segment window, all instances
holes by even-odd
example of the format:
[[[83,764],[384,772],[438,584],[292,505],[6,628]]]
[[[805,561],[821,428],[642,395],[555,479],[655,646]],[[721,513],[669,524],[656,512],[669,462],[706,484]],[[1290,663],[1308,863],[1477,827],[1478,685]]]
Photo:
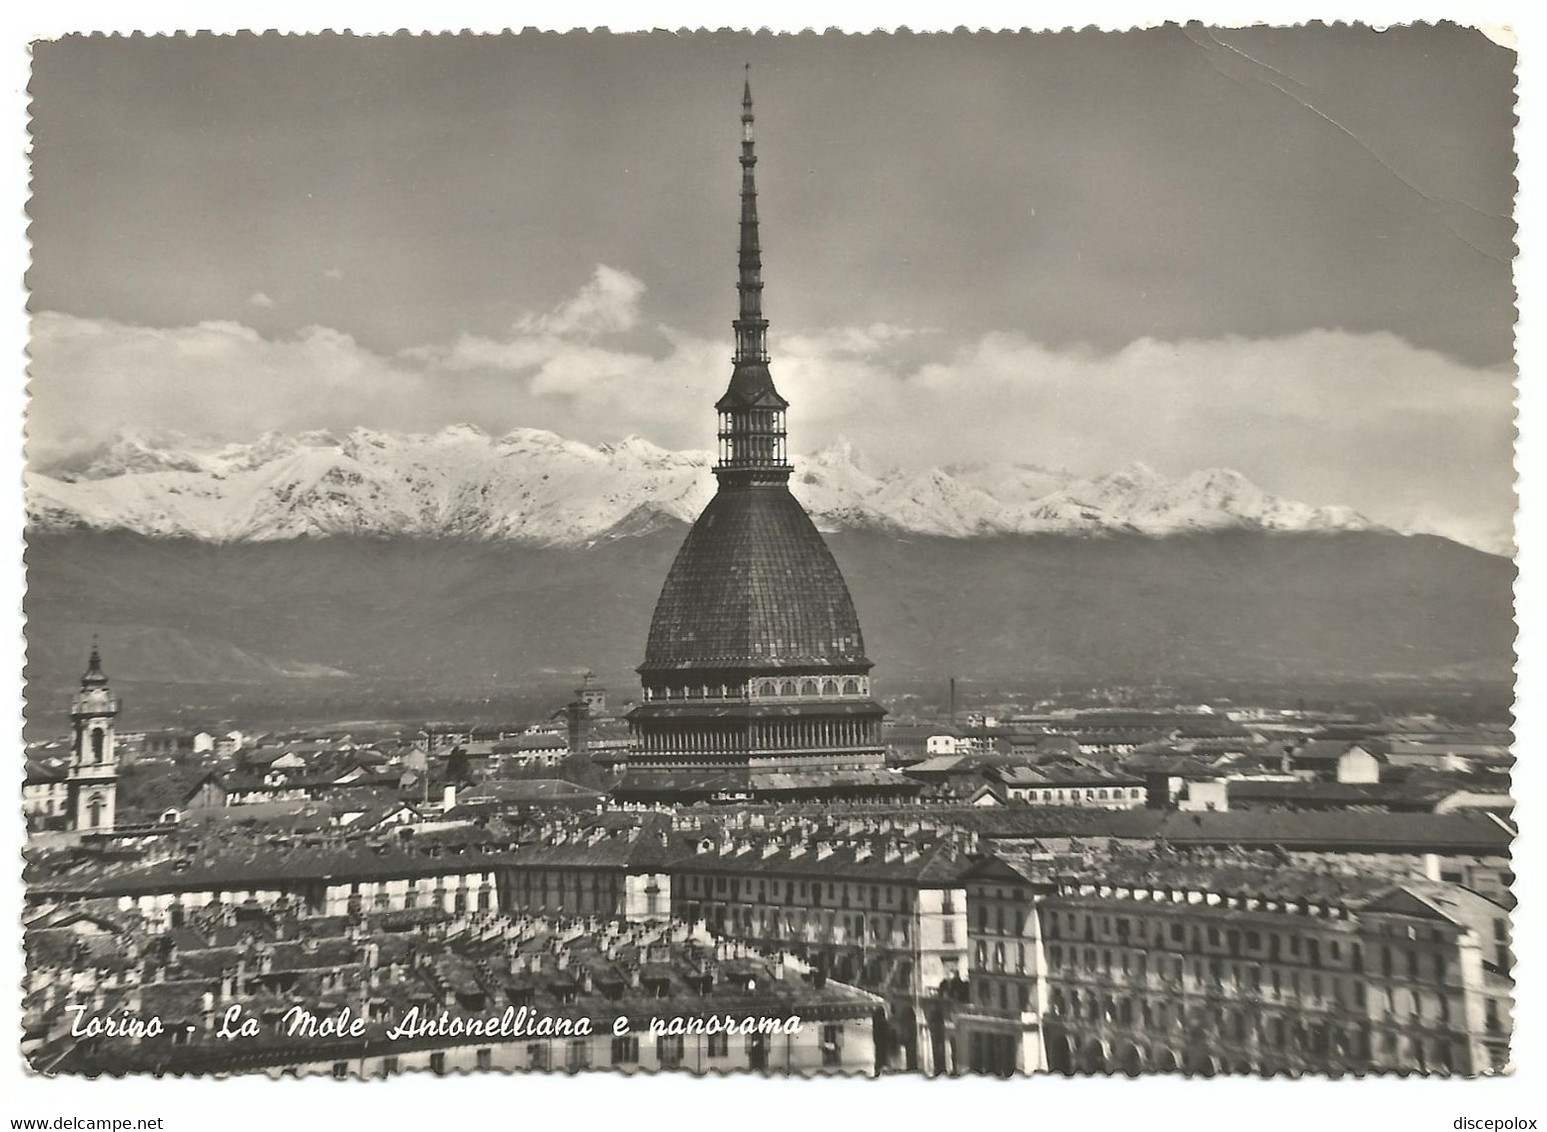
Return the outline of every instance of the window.
[[[540,1042],[533,1042],[528,1044],[527,1048],[528,1068],[535,1070],[546,1070],[550,1067],[549,1049],[546,1043]]]
[[[573,1073],[590,1068],[590,1043],[586,1040],[573,1040],[568,1043],[566,1051],[566,1069]]]
[[[379,1075],[383,1078],[396,1074],[399,1070],[399,1060],[397,1056],[388,1056],[383,1058],[380,1067]]]
[[[837,1024],[824,1024],[822,1031],[822,1057],[824,1067],[836,1067],[842,1064],[842,1026]]]
[[[332,1077],[337,1080],[342,1080],[347,1078],[349,1071],[349,1063],[346,1061],[336,1061],[332,1067]]]
[[[431,1054],[430,1063],[430,1068],[433,1073],[438,1076],[443,1076],[446,1071],[446,1055],[442,1052],[437,1052]]]
[[[481,1071],[486,1071],[492,1068],[492,1047],[481,1047],[476,1050],[476,1068]]]
[[[660,1035],[657,1039],[657,1060],[662,1067],[673,1068],[678,1067],[682,1064],[684,1048],[684,1038],[680,1035]]]
[[[942,923],[942,942],[946,944],[955,944],[954,920],[950,919],[945,919]]]
[[[712,1059],[724,1058],[728,1056],[729,1041],[727,1033],[721,1032],[707,1035],[707,1056]]]
[[[748,1060],[748,1068],[755,1071],[768,1069],[769,1053],[769,1043],[767,1035],[754,1033],[746,1036],[745,1046]]]
[[[612,1065],[620,1065],[637,1064],[639,1059],[639,1042],[637,1034],[612,1038],[611,1057]]]

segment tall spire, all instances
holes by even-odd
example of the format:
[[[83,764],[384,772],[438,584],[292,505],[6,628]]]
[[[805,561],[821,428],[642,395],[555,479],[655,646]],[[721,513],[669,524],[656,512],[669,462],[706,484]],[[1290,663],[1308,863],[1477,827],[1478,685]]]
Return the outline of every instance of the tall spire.
[[[742,176],[738,273],[738,314],[734,321],[735,349],[730,386],[716,405],[719,416],[719,460],[714,470],[723,488],[785,483],[792,471],[786,459],[785,411],[789,405],[776,390],[768,366],[767,323],[762,306],[763,281],[755,177],[754,118],[749,63],[742,102]]]
[[[766,337],[767,322],[762,313],[762,295],[761,256],[755,180],[754,122],[753,103],[750,85],[750,64],[747,63],[742,115],[742,178],[738,285],[739,313],[735,321],[736,351],[734,359],[737,364],[768,362]]]

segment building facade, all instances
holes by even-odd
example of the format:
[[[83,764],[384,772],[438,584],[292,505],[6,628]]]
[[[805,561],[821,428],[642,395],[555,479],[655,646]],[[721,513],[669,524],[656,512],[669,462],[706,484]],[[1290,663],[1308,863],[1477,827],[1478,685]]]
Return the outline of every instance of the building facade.
[[[1443,886],[1286,868],[1274,859],[1133,855],[1073,864],[1003,853],[977,865],[967,877],[972,949],[969,999],[952,1018],[951,1045],[955,1072],[1007,1075],[1030,1072],[1231,1074],[1409,1072],[1471,1074],[1499,1071],[1508,1063],[1506,1018],[1511,997],[1508,975],[1486,962],[1481,928]]]
[[[935,1073],[942,1067],[945,992],[965,976],[967,907],[958,877],[967,863],[953,842],[892,830],[889,834],[803,837],[794,831],[742,832],[700,838],[692,854],[673,865],[672,898],[674,916],[689,922],[702,922],[710,933],[746,942],[761,950],[793,953],[830,976],[883,996],[890,1009],[889,1033],[880,1040],[885,1064]]]

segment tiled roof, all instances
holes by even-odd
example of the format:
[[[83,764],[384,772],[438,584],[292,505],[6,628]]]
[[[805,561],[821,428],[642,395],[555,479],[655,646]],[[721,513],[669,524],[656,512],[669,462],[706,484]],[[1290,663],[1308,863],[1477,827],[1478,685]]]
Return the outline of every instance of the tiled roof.
[[[1196,854],[1113,852],[1093,856],[1051,856],[1010,849],[997,851],[977,861],[965,878],[968,882],[1005,880],[1008,873],[1035,885],[1094,886],[1093,897],[1122,900],[1121,891],[1201,891],[1273,901],[1336,906],[1350,910],[1393,910],[1386,906],[1394,894],[1426,888],[1422,898],[1437,906],[1454,894],[1451,906],[1468,899],[1497,916],[1500,906],[1457,887],[1354,872],[1334,872],[1288,865],[1270,852],[1234,850],[1221,854]]]
[[[288,888],[308,878],[333,882],[459,874],[492,870],[500,858],[479,854],[421,855],[388,849],[368,851],[356,849],[297,849],[289,851],[252,847],[245,851],[222,851],[200,860],[168,860],[123,872],[84,877],[70,876],[32,886],[33,893],[104,895],[129,895],[198,890],[211,887],[252,889],[268,885]]]
[[[1239,779],[1228,782],[1227,789],[1231,801],[1279,802],[1286,804],[1301,802],[1416,806],[1422,803],[1425,792],[1402,785],[1389,783],[1351,783],[1316,781],[1287,781]]]
[[[888,789],[900,794],[918,791],[919,784],[904,775],[885,770],[812,771],[801,773],[742,769],[707,773],[658,773],[647,770],[630,772],[611,791],[616,798],[710,796],[719,793],[755,792],[765,795],[835,792]]]
[[[397,934],[386,922],[403,914],[374,918],[359,938],[343,920],[307,920],[303,939],[275,941],[269,923],[243,941],[182,930],[175,959],[163,954],[142,964],[148,978],[133,990],[142,1012],[194,1024],[189,1045],[165,1042],[67,1043],[34,1062],[61,1071],[122,1073],[127,1071],[222,1072],[446,1047],[460,1042],[440,1036],[391,1039],[386,1032],[415,1005],[432,1017],[490,1018],[523,1005],[551,1018],[591,1018],[597,1033],[606,1033],[617,1017],[627,1017],[642,1031],[651,1019],[734,1017],[825,1020],[868,1018],[881,1002],[874,995],[829,979],[815,979],[804,963],[781,956],[762,957],[743,947],[695,934],[687,924],[644,927],[591,920],[585,924],[484,915],[472,924],[479,930],[426,935]],[[277,1026],[246,1042],[215,1041],[199,1027],[204,997],[229,977],[247,1014],[274,1019],[295,1004],[321,1015],[334,1013],[347,1003],[358,1010],[363,996],[382,1011],[359,1039],[289,1038]],[[80,952],[66,939],[29,938],[29,942],[63,963],[80,963]],[[85,956],[91,966],[128,961],[126,949],[109,940],[103,956]],[[131,991],[109,989],[106,1010],[121,1008]],[[374,969],[368,981],[361,976],[362,957],[371,952]],[[454,926],[445,914],[429,913],[423,920]],[[492,1040],[524,1040],[520,1035],[491,1035]]]
[[[608,836],[576,838],[560,844],[548,842],[522,846],[506,858],[507,864],[517,867],[540,868],[620,868],[638,871],[663,871],[678,853],[665,843],[657,831],[646,829],[634,836],[613,834]]]
[[[564,801],[592,802],[604,797],[603,792],[560,779],[541,778],[522,780],[486,780],[460,794],[459,800],[466,803],[489,800],[507,804]]]
[[[1164,840],[1176,846],[1271,846],[1328,850],[1371,847],[1397,852],[1452,852],[1507,853],[1513,835],[1509,826],[1483,814],[1390,813],[1377,811],[1285,811],[1263,810],[1181,813],[1146,810],[1103,810],[1074,807],[1032,807],[987,808],[959,813],[954,820],[975,829],[982,837],[994,840],[1070,837]]]
[[[1371,743],[1363,740],[1355,741],[1340,739],[1316,739],[1308,742],[1302,747],[1292,753],[1291,758],[1297,762],[1336,761],[1354,747],[1359,747],[1369,753],[1374,753]]]
[[[55,763],[47,763],[43,761],[29,758],[26,762],[26,776],[25,781],[29,784],[36,784],[65,781],[67,775],[67,764],[62,761]]]
[[[513,739],[499,741],[493,744],[492,751],[498,754],[527,751],[567,750],[568,740],[565,735],[554,733],[538,733],[529,735],[522,735]]]
[[[1054,766],[1035,768],[1013,766],[1001,768],[997,773],[1000,779],[1008,785],[1053,787],[1068,786],[1135,786],[1143,784],[1143,780],[1131,774],[1126,774],[1090,766]]]
[[[1374,811],[1254,811],[1167,814],[1162,836],[1174,845],[1203,844],[1263,845],[1274,844],[1296,848],[1376,847],[1390,851],[1425,852],[1461,851],[1494,854],[1507,854],[1513,836],[1510,828],[1486,815],[1461,814],[1393,813]]]
[[[909,774],[932,773],[946,773],[962,770],[977,770],[980,764],[968,761],[965,755],[937,755],[911,765],[908,769]]]
[[[1219,777],[1219,771],[1194,758],[1162,752],[1136,753],[1121,763],[1122,769],[1128,773],[1137,775],[1160,774],[1191,779],[1214,779]]]
[[[783,485],[720,490],[695,522],[671,568],[655,609],[641,673],[662,673],[703,668],[779,669],[817,666],[868,667],[858,619],[846,585],[833,556],[803,508]]]
[[[679,858],[672,869],[675,874],[702,872],[743,876],[816,877],[838,881],[875,881],[906,884],[954,886],[971,862],[954,843],[945,839],[922,845],[913,842],[906,856],[897,849],[901,842],[878,838],[864,838],[832,843],[821,849],[777,839],[752,841],[729,850],[719,845]]]

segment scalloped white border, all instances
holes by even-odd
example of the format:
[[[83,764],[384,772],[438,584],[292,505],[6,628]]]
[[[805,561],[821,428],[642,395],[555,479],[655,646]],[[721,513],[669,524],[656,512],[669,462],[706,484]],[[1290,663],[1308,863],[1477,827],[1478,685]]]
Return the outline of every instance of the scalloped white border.
[[[447,1123],[624,1129],[783,1124],[817,1127],[936,1129],[1067,1123],[1160,1132],[1217,1128],[1292,1129],[1362,1125],[1444,1130],[1459,1116],[1547,1118],[1547,1108],[1532,1085],[1547,1052],[1538,950],[1547,945],[1540,810],[1547,771],[1547,570],[1547,457],[1547,357],[1537,296],[1547,249],[1533,205],[1547,186],[1540,121],[1547,21],[1520,0],[1493,3],[1359,2],[1338,5],[1200,0],[1184,5],[1105,0],[1030,5],[956,0],[952,3],[779,0],[761,5],[690,2],[533,4],[364,2],[240,2],[52,0],[0,13],[1,136],[0,215],[16,298],[0,315],[11,380],[0,385],[0,419],[10,422],[0,451],[0,529],[14,532],[10,553],[0,556],[0,669],[19,675],[22,666],[21,459],[26,320],[24,315],[27,42],[78,30],[166,33],[188,29],[389,32],[595,27],[630,30],[761,26],[777,31],[988,28],[1141,27],[1181,18],[1221,25],[1339,20],[1383,26],[1420,20],[1456,19],[1524,52],[1518,71],[1519,241],[1519,440],[1518,731],[1517,955],[1516,1075],[1506,1079],[1463,1081],[1374,1079],[1357,1082],[1090,1078],[1020,1082],[894,1078],[877,1082],[587,1077],[583,1083],[561,1076],[399,1080],[386,1087],[325,1081],[207,1080],[46,1081],[24,1074],[14,1046],[0,1043],[0,1117],[164,1116],[166,1129],[272,1130],[281,1125],[396,1128]],[[21,975],[19,870],[2,869],[12,970]],[[20,680],[13,677],[4,751],[20,773]],[[0,1033],[19,1034],[17,994],[0,995]],[[20,813],[12,807],[11,846],[22,843]]]

